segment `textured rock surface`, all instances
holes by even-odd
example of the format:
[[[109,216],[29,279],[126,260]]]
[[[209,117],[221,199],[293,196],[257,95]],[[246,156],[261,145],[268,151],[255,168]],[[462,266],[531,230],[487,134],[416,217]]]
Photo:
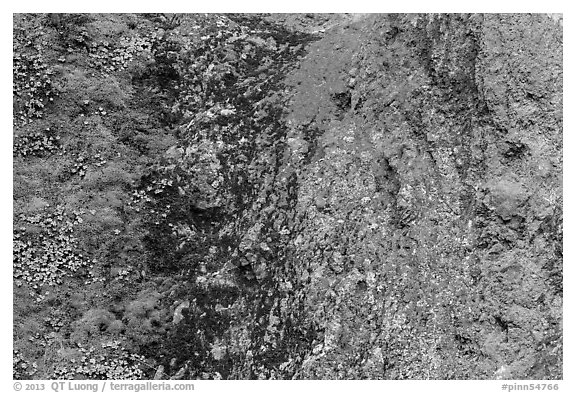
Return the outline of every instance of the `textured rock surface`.
[[[247,210],[245,239],[254,247],[274,252],[246,263],[255,270],[254,300],[246,304],[242,296],[227,311],[237,314],[217,344],[227,346],[233,366],[229,378],[560,378],[562,286],[559,274],[561,270],[562,78],[562,28],[546,16],[488,15],[460,16],[365,16],[329,29],[321,39],[307,46],[307,55],[285,79],[289,99],[283,119],[287,127],[282,151],[272,156],[278,170],[255,189],[262,196]]]
[[[210,88],[212,66],[204,73],[206,98],[200,103],[178,92],[171,113],[185,112],[172,126],[178,129],[174,142],[162,147],[161,166],[142,178],[142,187],[163,186],[134,226],[141,225],[143,237],[134,240],[133,251],[148,261],[133,301],[118,311],[151,341],[134,346],[155,366],[148,377],[196,378],[369,379],[562,379],[562,26],[556,19],[542,15],[365,15],[314,15],[232,16],[223,38],[207,38],[205,46],[227,44],[215,57],[240,64],[230,86]],[[248,52],[256,54],[253,63],[238,60]],[[154,329],[156,321],[166,321],[168,328]]]
[[[260,301],[247,330],[254,336],[242,346],[240,336],[232,332],[230,350],[253,355],[240,363],[250,365],[253,374],[232,374],[237,377],[332,378],[561,378],[561,327],[562,285],[557,272],[561,270],[562,78],[562,28],[546,16],[371,16],[330,29],[322,39],[307,46],[307,55],[286,80],[291,96],[286,112],[287,136],[278,174],[271,181],[270,191],[294,186],[287,208],[271,201],[252,210],[286,216],[286,241],[273,244],[284,256],[266,260],[269,281],[258,283]],[[281,233],[278,219],[263,216],[257,220]]]

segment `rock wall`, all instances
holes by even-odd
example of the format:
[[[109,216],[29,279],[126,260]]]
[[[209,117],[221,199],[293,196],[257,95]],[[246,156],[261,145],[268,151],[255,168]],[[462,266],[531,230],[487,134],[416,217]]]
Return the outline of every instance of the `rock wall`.
[[[562,379],[562,372],[562,47],[562,21],[555,15],[286,14],[279,15],[57,14],[17,16],[15,23],[14,272],[14,378],[339,379]]]
[[[297,375],[315,378],[557,378],[561,375],[562,227],[561,199],[562,153],[562,58],[561,27],[545,16],[512,15],[436,16],[389,16],[370,16],[340,33],[351,38],[354,27],[360,32],[359,47],[351,46],[348,63],[342,60],[336,84],[321,70],[314,80],[330,84],[326,89],[337,106],[317,142],[313,161],[304,167],[296,209],[303,220],[294,257],[309,274],[302,273],[310,318],[318,322],[322,331]],[[348,97],[342,114],[338,116],[340,97]],[[329,51],[344,52],[339,38]],[[314,62],[315,51],[311,48],[307,59]],[[329,45],[326,38],[316,46]],[[301,85],[320,85],[312,81]]]
[[[259,189],[270,196],[264,203],[254,205],[249,219],[255,223],[245,235],[262,248],[275,247],[274,257],[258,262],[266,281],[256,275],[257,302],[250,305],[236,303],[231,307],[252,308],[248,318],[230,328],[229,351],[248,355],[234,362],[233,377],[434,379],[561,378],[562,321],[562,27],[544,15],[369,15],[334,26],[307,47],[307,55],[285,79],[289,99],[283,119],[286,129],[284,149],[275,157],[280,169]],[[264,247],[265,237],[259,229],[268,226],[281,235],[280,240]]]

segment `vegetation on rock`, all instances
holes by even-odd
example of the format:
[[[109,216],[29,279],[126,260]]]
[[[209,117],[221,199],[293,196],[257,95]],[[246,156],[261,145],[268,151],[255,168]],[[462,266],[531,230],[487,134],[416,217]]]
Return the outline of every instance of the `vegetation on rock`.
[[[352,15],[14,14],[14,237],[14,378],[113,379],[422,379],[562,379],[562,27],[545,15]]]

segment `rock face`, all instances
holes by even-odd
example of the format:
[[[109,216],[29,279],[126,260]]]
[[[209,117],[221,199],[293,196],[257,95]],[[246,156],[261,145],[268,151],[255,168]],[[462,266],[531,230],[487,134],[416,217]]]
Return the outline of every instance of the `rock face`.
[[[496,378],[495,371],[505,366],[512,378],[559,377],[559,358],[549,363],[561,347],[561,285],[556,276],[561,260],[561,168],[561,104],[562,84],[560,27],[545,16],[479,16],[371,17],[356,24],[363,39],[339,74],[344,87],[347,78],[354,78],[354,86],[345,92],[351,101],[340,121],[331,121],[318,140],[317,158],[304,168],[296,209],[303,218],[304,239],[295,254],[312,273],[302,285],[310,299],[305,308],[324,331],[317,339],[317,354],[307,357],[297,375],[315,378]],[[312,199],[319,194],[329,195],[329,209],[315,205]],[[538,173],[542,161],[550,162],[544,176]],[[337,368],[351,362],[359,366]]]
[[[562,47],[562,26],[558,19],[543,15],[373,15],[286,15],[237,15],[206,17],[204,31],[185,19],[169,19],[190,36],[199,35],[194,43],[173,32],[160,41],[156,29],[150,57],[132,69],[130,105],[160,102],[166,110],[159,122],[177,131],[162,143],[147,142],[148,150],[158,149],[158,163],[138,179],[133,205],[123,209],[121,218],[134,234],[122,251],[123,264],[137,266],[141,282],[119,294],[136,299],[114,308],[112,317],[128,321],[126,330],[116,329],[129,338],[129,347],[152,366],[148,379],[562,379],[562,370]],[[107,314],[116,298],[110,294],[94,301]],[[97,340],[105,327],[85,336]],[[110,247],[105,256],[111,260],[119,253]],[[157,91],[163,99],[145,99]]]
[[[226,378],[386,378],[486,379],[507,378],[553,379],[562,377],[562,184],[562,27],[543,15],[368,15],[336,25],[306,48],[307,54],[284,79],[288,98],[282,120],[285,128],[282,149],[259,151],[260,156],[269,154],[277,169],[256,187],[254,193],[263,196],[244,209],[245,236],[257,251],[243,265],[253,269],[248,286],[228,308],[231,322],[216,344],[228,348],[226,357],[217,359],[213,367],[218,371],[220,362],[231,362]]]

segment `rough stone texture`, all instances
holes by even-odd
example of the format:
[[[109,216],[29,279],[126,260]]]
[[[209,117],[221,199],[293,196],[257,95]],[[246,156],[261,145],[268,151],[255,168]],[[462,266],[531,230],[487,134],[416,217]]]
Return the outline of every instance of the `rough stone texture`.
[[[138,176],[142,189],[155,190],[146,211],[121,210],[117,219],[137,236],[99,246],[111,260],[138,267],[139,282],[131,287],[105,276],[99,289],[105,295],[88,306],[76,299],[77,326],[88,325],[95,331],[83,334],[95,341],[109,333],[99,319],[108,320],[154,368],[146,371],[148,378],[202,379],[561,379],[562,367],[562,20],[544,15],[287,15],[197,17],[211,29],[196,47],[175,34],[155,48],[157,63],[131,79],[131,108],[155,104],[152,93],[160,92],[173,111],[163,121],[178,131],[147,149],[158,149],[158,167]],[[155,134],[147,122],[156,110],[154,106],[141,122],[136,116],[125,132]],[[183,18],[180,29],[197,35],[198,20]],[[32,212],[42,208],[45,202],[37,197],[24,207]],[[193,95],[184,90],[197,83],[196,68],[204,72]],[[179,86],[175,71],[182,72],[186,83]],[[79,289],[77,297],[91,297]],[[198,55],[184,60],[182,53]]]
[[[291,98],[284,117],[288,128],[280,169],[270,184],[270,190],[294,187],[287,211],[286,240],[274,246],[282,248],[282,265],[268,259],[266,268],[271,281],[261,285],[268,289],[247,327],[232,326],[229,349],[249,355],[239,364],[250,365],[251,374],[233,373],[234,377],[333,378],[534,378],[561,378],[562,326],[561,240],[562,236],[562,28],[548,17],[539,15],[369,16],[329,29],[323,38],[307,46],[307,55],[286,79]],[[283,212],[281,204],[268,202],[260,211]],[[281,233],[279,222],[264,217]]]

